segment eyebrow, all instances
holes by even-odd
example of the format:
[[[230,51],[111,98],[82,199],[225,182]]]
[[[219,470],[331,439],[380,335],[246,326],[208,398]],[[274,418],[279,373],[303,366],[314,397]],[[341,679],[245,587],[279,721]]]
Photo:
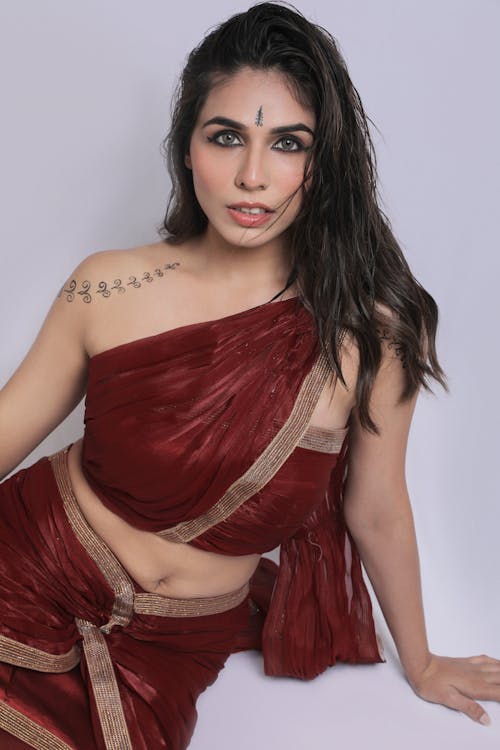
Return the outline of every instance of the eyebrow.
[[[309,133],[310,135],[314,137],[314,132],[306,124],[298,122],[293,124],[271,128],[270,133],[274,135],[300,131]],[[248,131],[248,127],[242,123],[238,122],[226,117],[216,116],[205,122],[202,126],[203,128],[213,124],[221,125],[243,131]]]

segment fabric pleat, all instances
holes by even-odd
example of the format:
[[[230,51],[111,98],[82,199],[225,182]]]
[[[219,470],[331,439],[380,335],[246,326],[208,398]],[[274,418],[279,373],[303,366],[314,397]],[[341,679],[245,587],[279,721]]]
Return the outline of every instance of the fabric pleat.
[[[80,518],[62,458],[67,449],[15,473],[0,485],[0,747],[60,750],[116,750],[124,744],[138,750],[185,750],[195,729],[197,697],[215,681],[229,654],[248,649],[262,650],[264,674],[310,680],[338,662],[369,663],[382,662],[359,554],[343,515],[343,494],[348,471],[349,427],[307,435],[307,424],[327,374],[313,317],[296,298],[266,304],[217,320],[182,327],[114,347],[90,358],[85,410],[82,469],[90,485],[105,506],[136,528],[162,535],[184,524],[195,530],[185,542],[200,549],[227,556],[261,555],[280,546],[279,565],[263,556],[243,594],[246,598],[228,610],[205,615],[214,604],[208,597],[195,617],[188,601],[183,615],[160,616],[161,596],[144,608],[144,592],[130,579],[110,550]],[[219,514],[220,501],[237,485],[237,505]],[[276,446],[272,464],[265,449]]]
[[[107,507],[129,523],[141,529],[156,532],[197,517],[209,510],[235,481],[250,468],[289,417],[301,386],[318,357],[319,343],[311,315],[296,299],[290,299],[263,305],[216,321],[186,326],[110,349],[90,358],[84,419],[85,423],[82,450],[82,469],[93,490]],[[236,554],[237,539],[227,544],[226,554]]]
[[[227,611],[193,616],[164,616],[136,613],[125,628],[115,625],[108,631],[115,595],[101,570],[75,535],[68,520],[49,460],[44,457],[28,468],[21,470],[0,484],[0,602],[0,635],[3,639],[3,650],[0,662],[0,748],[30,747],[45,750],[110,750],[117,744],[106,742],[101,729],[101,717],[92,683],[92,670],[109,660],[122,704],[123,713],[134,750],[186,750],[197,720],[196,702],[200,694],[216,680],[249,617],[249,597]],[[58,657],[78,648],[77,664],[61,672],[40,671],[52,657]],[[84,649],[85,627],[91,631],[93,626],[101,653]],[[17,655],[24,648],[24,665],[18,663]],[[113,693],[103,683],[102,690],[115,700]],[[145,595],[135,584],[136,595]],[[89,659],[98,659],[94,665],[89,665]]]
[[[263,651],[265,673],[270,676],[287,676],[307,680],[312,679],[340,661],[351,663],[374,663],[386,661],[380,652],[372,614],[372,605],[363,577],[358,550],[344,522],[342,507],[348,445],[346,440],[322,502],[293,535],[284,540],[280,547],[279,566],[268,558],[262,558],[251,580],[250,595],[255,606],[251,621],[246,631],[240,635],[237,649],[256,648]]]

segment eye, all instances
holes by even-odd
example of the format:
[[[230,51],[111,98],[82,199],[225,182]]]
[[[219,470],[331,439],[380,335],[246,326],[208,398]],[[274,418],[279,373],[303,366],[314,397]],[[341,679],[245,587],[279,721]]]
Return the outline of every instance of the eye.
[[[284,136],[272,147],[277,150],[288,151],[300,151],[304,150],[303,144],[297,139],[290,136]],[[279,143],[282,146],[278,146]]]
[[[233,131],[225,130],[227,131],[221,131],[217,133],[212,136],[208,136],[208,140],[211,142],[224,147],[232,147],[237,145],[241,145],[241,141],[237,133]]]

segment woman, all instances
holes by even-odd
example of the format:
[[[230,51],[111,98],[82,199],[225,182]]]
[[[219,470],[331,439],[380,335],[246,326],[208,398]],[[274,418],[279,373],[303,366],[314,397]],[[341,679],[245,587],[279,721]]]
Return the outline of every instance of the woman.
[[[338,661],[370,664],[384,661],[359,563],[362,558],[386,617],[407,678],[416,694],[485,721],[485,713],[474,698],[500,699],[500,661],[486,656],[456,659],[430,653],[425,633],[415,536],[404,476],[406,442],[418,391],[428,375],[447,387],[434,348],[438,317],[435,301],[415,280],[377,203],[374,158],[365,113],[332,37],[286,6],[264,2],[220,25],[191,53],[182,76],[166,148],[172,176],[172,195],[158,243],[132,250],[96,253],[85,258],[62,287],[29,354],[0,393],[1,483],[0,551],[2,610],[0,621],[0,739],[4,748],[186,748],[195,727],[197,695],[216,679],[230,653],[249,648],[262,649],[266,674],[311,679]],[[84,437],[4,479],[86,395]],[[261,554],[281,544],[279,569]]]

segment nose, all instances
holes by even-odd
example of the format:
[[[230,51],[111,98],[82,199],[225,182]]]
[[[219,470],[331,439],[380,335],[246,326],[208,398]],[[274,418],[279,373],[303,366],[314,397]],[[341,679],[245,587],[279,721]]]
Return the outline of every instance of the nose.
[[[243,153],[235,177],[235,183],[237,187],[251,191],[254,190],[263,190],[268,187],[269,181],[264,162],[264,158],[261,149],[248,147]]]

